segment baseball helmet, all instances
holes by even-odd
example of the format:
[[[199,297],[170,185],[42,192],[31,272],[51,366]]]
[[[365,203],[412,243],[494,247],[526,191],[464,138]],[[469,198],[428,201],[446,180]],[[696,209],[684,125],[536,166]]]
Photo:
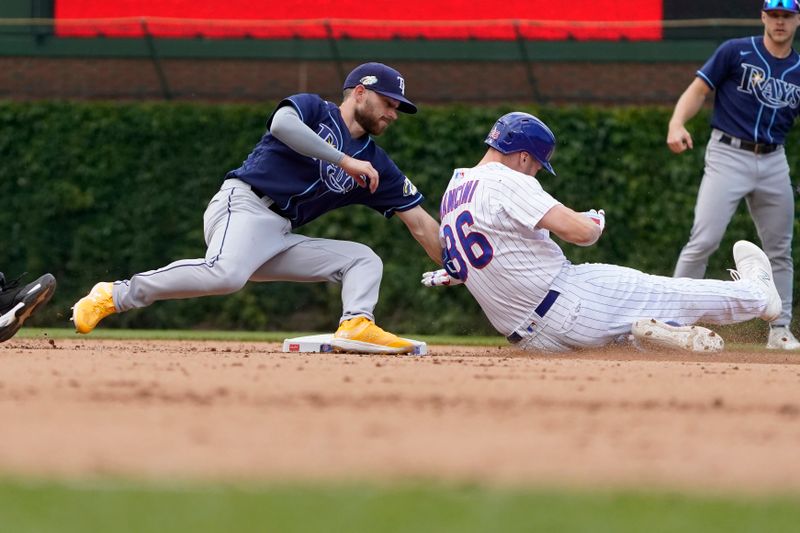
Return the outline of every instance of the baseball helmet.
[[[800,2],[797,0],[765,0],[762,9],[764,11],[785,11],[798,14],[800,11]]]
[[[513,112],[500,117],[496,122],[485,140],[486,144],[504,154],[525,151],[529,153],[551,174],[557,175],[549,162],[554,152],[556,139],[553,133],[543,122],[533,115],[522,112]]]

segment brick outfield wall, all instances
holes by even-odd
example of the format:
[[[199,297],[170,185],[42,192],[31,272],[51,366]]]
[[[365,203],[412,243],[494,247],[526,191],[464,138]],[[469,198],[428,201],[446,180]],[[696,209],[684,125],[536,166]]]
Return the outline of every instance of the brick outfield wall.
[[[614,105],[637,104],[661,104],[671,106],[692,80],[695,72],[701,65],[694,63],[608,63],[550,62],[532,63],[530,67],[518,62],[481,62],[400,61],[391,63],[405,76],[408,95],[412,100],[425,104],[460,102],[479,104],[526,102],[565,104],[595,103]],[[336,63],[325,61],[213,59],[166,59],[159,62],[170,95],[173,99],[218,102],[229,101],[240,102],[274,100],[299,92],[315,92],[337,103],[341,96],[340,86],[342,78]],[[95,59],[16,57],[0,57],[0,98],[23,100],[28,99],[164,99],[164,85],[152,59]],[[357,63],[346,63],[340,67],[347,73]]]

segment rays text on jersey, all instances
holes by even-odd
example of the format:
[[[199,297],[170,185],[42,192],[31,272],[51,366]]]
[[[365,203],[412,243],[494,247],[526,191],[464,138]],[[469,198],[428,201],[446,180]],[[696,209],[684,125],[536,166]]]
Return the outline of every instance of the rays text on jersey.
[[[742,63],[743,74],[738,90],[748,94],[754,94],[759,101],[770,108],[779,108],[788,107],[797,108],[800,103],[800,87],[780,79],[768,77],[763,69],[754,65]]]

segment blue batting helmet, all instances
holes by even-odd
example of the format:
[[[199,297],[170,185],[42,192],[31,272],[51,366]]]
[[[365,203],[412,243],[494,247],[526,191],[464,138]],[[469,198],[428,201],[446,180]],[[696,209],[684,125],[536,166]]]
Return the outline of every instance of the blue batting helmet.
[[[765,0],[762,9],[764,11],[777,11],[777,10],[790,12],[795,14],[800,13],[800,3],[796,0]]]
[[[522,112],[513,112],[500,117],[496,122],[486,138],[485,143],[504,154],[525,151],[529,153],[548,171],[552,174],[556,174],[549,161],[553,154],[556,140],[554,134],[541,120],[530,114]]]

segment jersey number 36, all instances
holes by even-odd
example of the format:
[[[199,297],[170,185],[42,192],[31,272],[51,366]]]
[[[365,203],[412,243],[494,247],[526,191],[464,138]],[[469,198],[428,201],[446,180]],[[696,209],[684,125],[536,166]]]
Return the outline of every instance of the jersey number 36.
[[[455,273],[448,270],[451,275],[457,274],[457,277],[463,281],[467,280],[469,273],[469,267],[467,263],[473,267],[479,269],[486,267],[493,259],[493,248],[485,235],[479,232],[469,230],[474,223],[473,215],[467,210],[458,215],[455,222],[455,233],[449,223],[441,229],[445,239],[445,254],[451,263],[450,267],[456,269]]]

